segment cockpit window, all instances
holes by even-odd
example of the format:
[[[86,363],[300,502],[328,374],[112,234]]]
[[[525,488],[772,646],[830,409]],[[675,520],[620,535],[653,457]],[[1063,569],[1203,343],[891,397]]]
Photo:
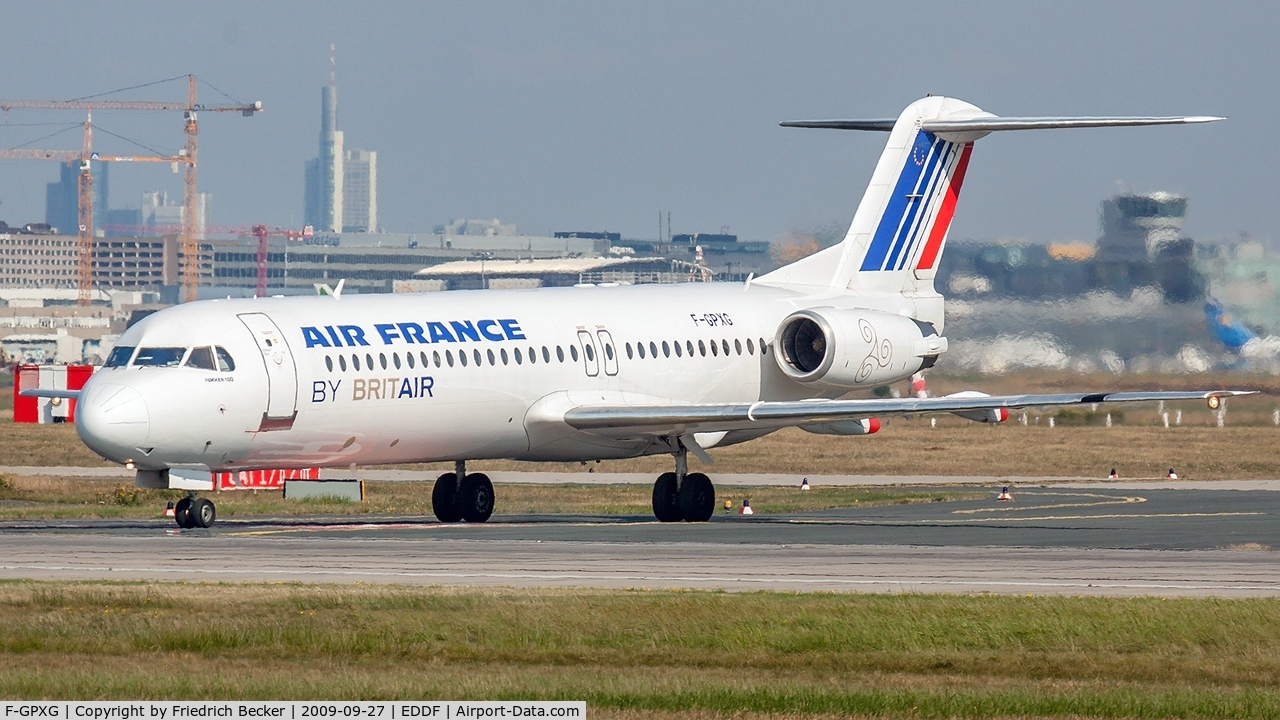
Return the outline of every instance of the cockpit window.
[[[224,372],[231,372],[235,370],[235,364],[233,359],[226,349],[220,346],[215,348],[217,360],[217,370]]]
[[[123,367],[127,365],[136,348],[132,347],[116,346],[110,353],[104,366],[109,368],[116,367]]]
[[[193,348],[185,364],[188,367],[210,370],[215,370],[213,353],[211,347],[197,347]]]
[[[187,349],[178,347],[145,348],[140,349],[133,363],[134,366],[168,367],[176,367],[180,364]]]

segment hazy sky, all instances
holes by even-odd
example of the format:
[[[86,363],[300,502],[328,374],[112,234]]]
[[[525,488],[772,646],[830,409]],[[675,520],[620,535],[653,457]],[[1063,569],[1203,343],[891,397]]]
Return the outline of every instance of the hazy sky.
[[[617,231],[632,237],[656,237],[658,210],[672,212],[674,232],[717,231],[724,225],[747,239],[767,240],[784,231],[849,220],[885,140],[882,134],[780,129],[778,120],[894,116],[909,102],[928,93],[958,96],[996,114],[1217,114],[1232,119],[1209,126],[1008,133],[979,142],[953,228],[952,239],[1026,237],[1036,240],[1089,240],[1097,235],[1098,202],[1118,189],[1176,191],[1190,195],[1189,234],[1204,240],[1247,232],[1273,240],[1277,179],[1277,11],[1271,3],[1114,2],[988,3],[971,10],[959,3],[561,2],[357,3],[248,1],[64,3],[6,1],[0,8],[0,26],[6,27],[0,97],[70,99],[191,72],[239,100],[262,100],[268,111],[256,117],[202,116],[200,190],[213,193],[213,222],[301,225],[304,161],[317,154],[321,86],[328,81],[329,42],[336,42],[340,124],[348,146],[378,150],[380,223],[390,231],[422,231],[455,217],[498,217],[532,233],[569,229]],[[58,175],[54,163],[2,161],[0,167],[0,218],[13,223],[43,220],[45,185]],[[97,113],[95,124],[161,151],[182,147],[178,114]],[[14,147],[49,134],[80,120],[72,113],[13,111],[0,118],[0,147]],[[112,206],[138,205],[144,189],[181,190],[167,166],[117,167],[111,178]],[[132,99],[182,99],[186,89],[175,83],[120,95]],[[73,129],[34,145],[76,149],[80,135]],[[97,147],[107,153],[139,150],[100,132]],[[205,103],[225,99],[202,86]]]

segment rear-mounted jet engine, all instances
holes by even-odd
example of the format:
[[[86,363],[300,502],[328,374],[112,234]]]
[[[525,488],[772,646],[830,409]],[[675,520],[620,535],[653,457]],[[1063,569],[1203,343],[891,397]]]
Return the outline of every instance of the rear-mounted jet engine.
[[[938,335],[932,324],[907,317],[869,310],[825,308],[812,308],[795,312],[783,320],[777,334],[777,362],[784,373],[796,381],[821,387],[848,388],[872,386],[894,381],[931,366],[947,348],[947,339]]]

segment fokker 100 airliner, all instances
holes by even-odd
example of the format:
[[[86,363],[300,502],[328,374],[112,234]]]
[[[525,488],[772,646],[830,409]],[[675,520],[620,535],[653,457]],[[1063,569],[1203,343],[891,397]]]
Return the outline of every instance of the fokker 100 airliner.
[[[1233,392],[1128,392],[995,396],[972,392],[937,398],[839,399],[850,391],[901,381],[934,364],[949,346],[944,334],[944,302],[933,283],[975,141],[991,133],[1016,130],[1200,123],[1220,117],[1000,118],[956,99],[929,96],[910,104],[897,119],[797,122],[785,126],[888,131],[888,140],[843,243],[741,284],[706,283],[200,301],[158,311],[124,332],[105,364],[79,392],[38,391],[34,394],[78,397],[77,431],[87,446],[107,459],[135,467],[141,487],[168,487],[170,470],[218,471],[453,461],[457,471],[440,475],[432,494],[433,511],[441,522],[485,522],[495,507],[490,478],[465,466],[483,460],[590,461],[671,453],[675,466],[653,484],[652,510],[659,521],[707,521],[716,500],[709,476],[687,470],[688,453],[709,463],[706,450],[748,441],[791,425],[818,434],[862,435],[876,432],[883,415],[947,412],[990,423],[1005,420],[1010,409],[1085,403],[1218,398]],[[213,502],[190,495],[176,509],[182,527],[207,527],[216,520]]]

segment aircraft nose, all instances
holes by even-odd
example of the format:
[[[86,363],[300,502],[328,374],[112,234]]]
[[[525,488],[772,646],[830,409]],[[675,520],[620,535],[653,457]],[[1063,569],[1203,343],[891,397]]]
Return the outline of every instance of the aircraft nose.
[[[149,413],[142,395],[131,387],[113,383],[101,385],[91,384],[88,390],[77,403],[75,422],[78,435],[88,447],[106,458],[120,462],[132,461],[140,452],[137,447],[144,445],[149,433]]]

